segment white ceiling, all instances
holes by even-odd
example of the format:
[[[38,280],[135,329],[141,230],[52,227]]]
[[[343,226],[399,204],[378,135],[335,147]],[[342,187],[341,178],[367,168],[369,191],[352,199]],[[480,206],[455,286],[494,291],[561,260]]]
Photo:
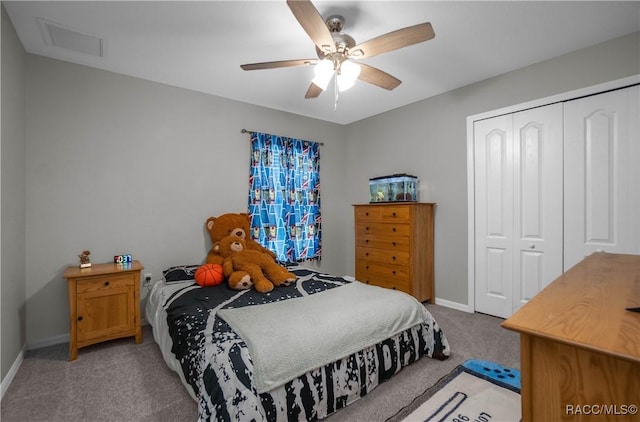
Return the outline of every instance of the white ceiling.
[[[314,5],[324,17],[334,14],[344,15],[346,21],[344,31],[359,43],[397,29],[428,21],[432,23],[436,36],[433,40],[364,60],[368,64],[392,74],[403,82],[397,89],[389,91],[358,81],[352,89],[341,94],[335,111],[332,88],[315,99],[303,99],[313,74],[313,67],[296,67],[267,70],[242,71],[239,64],[292,59],[315,58],[315,47],[293,15],[284,0],[272,1],[175,1],[3,2],[27,52],[285,111],[342,124],[346,124],[553,57],[640,30],[640,1],[580,1],[502,1],[314,1]],[[46,44],[38,18],[53,22],[65,28],[104,39],[104,57],[98,57]]]

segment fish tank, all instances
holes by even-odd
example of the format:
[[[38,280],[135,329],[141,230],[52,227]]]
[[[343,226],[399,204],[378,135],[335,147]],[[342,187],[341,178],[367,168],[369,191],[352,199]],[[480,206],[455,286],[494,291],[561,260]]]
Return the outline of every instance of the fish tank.
[[[405,174],[393,174],[395,175],[382,176],[369,179],[370,195],[370,203],[395,202],[418,202],[418,180],[416,176]]]

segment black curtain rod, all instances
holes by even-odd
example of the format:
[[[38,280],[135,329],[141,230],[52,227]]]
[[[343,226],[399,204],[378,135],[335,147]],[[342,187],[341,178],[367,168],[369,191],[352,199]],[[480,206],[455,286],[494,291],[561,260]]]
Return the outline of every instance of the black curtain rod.
[[[257,133],[258,131],[247,130],[243,128],[241,129],[241,133]],[[314,142],[320,145],[320,146],[324,146],[324,144],[323,142],[309,141],[310,142]]]

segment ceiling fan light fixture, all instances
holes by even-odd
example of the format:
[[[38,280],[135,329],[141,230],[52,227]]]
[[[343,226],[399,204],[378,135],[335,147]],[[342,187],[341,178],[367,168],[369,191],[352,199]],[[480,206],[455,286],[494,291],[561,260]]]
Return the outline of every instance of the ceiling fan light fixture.
[[[340,91],[345,91],[353,86],[360,73],[361,69],[360,65],[353,62],[347,60],[342,63],[340,67],[340,70],[337,76],[338,87]]]
[[[318,62],[314,70],[314,76],[312,83],[319,87],[324,91],[327,87],[330,80],[333,75],[334,71],[334,66],[332,60],[324,59]]]
[[[343,32],[345,20],[341,15],[331,15],[325,21],[312,3],[312,0],[287,0],[287,5],[302,28],[314,43],[317,59],[284,60],[240,65],[243,70],[270,69],[315,64],[314,77],[305,95],[305,99],[316,98],[327,88],[333,77],[335,100],[334,107],[337,107],[338,93],[352,87],[357,79],[387,90],[394,90],[402,81],[379,69],[363,63],[359,65],[350,61],[375,56],[429,40],[435,37],[432,25],[428,22],[398,29],[357,44],[354,38]]]

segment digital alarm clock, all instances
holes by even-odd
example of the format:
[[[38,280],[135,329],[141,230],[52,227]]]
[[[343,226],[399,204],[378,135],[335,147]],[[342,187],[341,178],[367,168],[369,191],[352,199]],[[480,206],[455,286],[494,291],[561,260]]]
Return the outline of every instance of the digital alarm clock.
[[[132,256],[129,254],[124,254],[122,255],[118,255],[114,256],[114,263],[119,264],[131,263],[132,261]]]

